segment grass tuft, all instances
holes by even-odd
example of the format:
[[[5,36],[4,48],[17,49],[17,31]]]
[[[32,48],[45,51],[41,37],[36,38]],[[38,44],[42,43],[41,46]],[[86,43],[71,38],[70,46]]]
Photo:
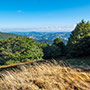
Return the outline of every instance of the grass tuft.
[[[79,70],[74,68],[74,69],[71,67],[66,65],[68,64],[63,63],[63,65],[58,64],[55,60],[54,62],[50,63],[52,62],[36,63],[35,64],[26,66],[27,65],[22,65],[20,68],[20,70],[16,69],[8,70],[1,72],[0,73],[0,90],[90,90],[90,73],[88,72],[83,72]]]

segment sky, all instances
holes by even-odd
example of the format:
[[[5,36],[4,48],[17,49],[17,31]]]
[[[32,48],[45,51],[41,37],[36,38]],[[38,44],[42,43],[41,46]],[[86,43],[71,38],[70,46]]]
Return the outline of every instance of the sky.
[[[21,32],[37,31],[46,32],[53,32],[57,31],[58,32],[67,31],[71,31],[75,28],[76,24],[80,22],[83,18],[86,21],[90,21],[90,0],[0,0],[0,31],[3,32]]]

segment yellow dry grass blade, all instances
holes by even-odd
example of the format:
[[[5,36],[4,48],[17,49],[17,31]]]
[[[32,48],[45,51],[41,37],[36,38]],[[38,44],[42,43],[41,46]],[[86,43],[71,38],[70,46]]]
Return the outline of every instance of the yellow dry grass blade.
[[[17,69],[13,69],[9,71],[9,70],[2,72],[0,76],[1,76],[0,79],[0,90],[90,90],[90,73],[88,72],[83,72],[79,70],[79,71],[76,69],[74,69],[69,66],[69,68],[65,63],[63,66],[58,64],[55,60],[53,63],[48,62],[44,63],[36,63],[33,65],[27,65],[29,66],[24,65],[20,67],[20,70]]]

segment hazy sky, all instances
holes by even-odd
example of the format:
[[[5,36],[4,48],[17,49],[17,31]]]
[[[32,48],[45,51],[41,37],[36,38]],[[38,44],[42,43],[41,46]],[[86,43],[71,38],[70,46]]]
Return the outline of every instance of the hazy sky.
[[[75,25],[83,19],[87,21],[88,19],[90,22],[90,0],[0,0],[0,31],[70,31],[74,29]]]

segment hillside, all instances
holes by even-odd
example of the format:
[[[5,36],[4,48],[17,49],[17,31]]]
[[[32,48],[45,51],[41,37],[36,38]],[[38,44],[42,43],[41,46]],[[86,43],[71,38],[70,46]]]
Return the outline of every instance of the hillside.
[[[53,63],[49,62],[39,63],[35,63],[28,65],[23,65],[18,67],[18,69],[13,68],[12,70],[8,70],[8,69],[2,72],[0,72],[0,90],[90,90],[90,73],[88,72],[81,71],[80,69],[72,68],[72,67],[67,65],[67,64],[63,62],[60,64],[58,64],[55,60]],[[62,66],[63,65],[65,66]]]
[[[43,42],[47,43],[52,44],[54,39],[57,37],[61,38],[64,42],[66,44],[68,40],[69,35],[70,37],[70,32],[9,32],[15,34],[22,36],[24,36],[32,38],[36,41],[39,42]]]
[[[6,39],[10,37],[15,37],[19,35],[8,33],[4,33],[0,32],[0,39]]]

